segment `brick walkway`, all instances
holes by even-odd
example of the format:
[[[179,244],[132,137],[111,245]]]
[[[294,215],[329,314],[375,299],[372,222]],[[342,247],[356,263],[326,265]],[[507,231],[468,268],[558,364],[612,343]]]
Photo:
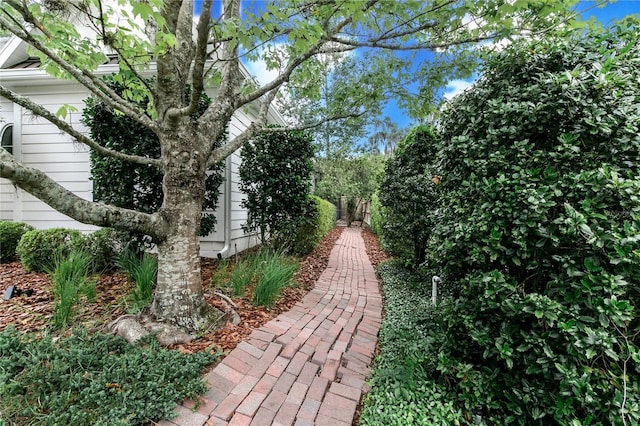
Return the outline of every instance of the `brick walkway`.
[[[345,228],[331,253],[327,268],[320,277],[314,289],[290,310],[256,330],[207,375],[209,391],[202,396],[198,410],[193,410],[193,402],[177,408],[180,417],[158,423],[163,426],[274,425],[323,425],[330,426],[351,425],[362,393],[368,388],[365,382],[374,353],[381,320],[381,298],[374,270],[367,256],[359,229]]]

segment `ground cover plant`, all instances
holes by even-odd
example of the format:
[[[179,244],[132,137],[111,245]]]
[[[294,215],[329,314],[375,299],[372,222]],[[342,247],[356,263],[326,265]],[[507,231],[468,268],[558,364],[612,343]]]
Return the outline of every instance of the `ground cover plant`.
[[[0,423],[42,425],[49,424],[82,425],[144,425],[150,422],[172,417],[177,402],[187,398],[194,398],[206,390],[202,375],[204,367],[211,364],[221,354],[205,351],[189,355],[161,348],[153,338],[147,338],[134,347],[120,337],[98,333],[91,335],[79,329],[69,336],[54,340],[52,335],[21,334],[11,327],[0,333]]]
[[[430,296],[419,277],[405,268],[401,261],[390,261],[382,264],[378,269],[385,298],[385,316],[380,330],[378,343],[380,351],[375,360],[373,375],[370,380],[371,388],[364,401],[359,423],[363,426],[384,425],[453,425],[468,424],[468,420],[460,406],[455,403],[456,397],[448,387],[437,381],[435,372],[438,361],[434,355],[447,338],[445,325],[438,309],[431,304]]]
[[[433,162],[438,180],[432,199],[432,226],[425,252],[424,285],[429,287],[431,274],[443,277],[442,294],[451,301],[438,307],[447,338],[431,354],[438,361],[431,378],[446,388],[467,417],[478,411],[486,424],[637,424],[640,420],[640,325],[638,317],[640,270],[640,140],[639,65],[640,33],[637,20],[626,20],[609,29],[559,35],[532,42],[518,41],[487,62],[479,82],[448,105],[438,126],[439,148]]]

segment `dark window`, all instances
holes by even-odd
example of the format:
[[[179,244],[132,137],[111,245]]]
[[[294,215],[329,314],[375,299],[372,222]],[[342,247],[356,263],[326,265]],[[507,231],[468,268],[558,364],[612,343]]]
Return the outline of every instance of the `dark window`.
[[[13,126],[14,125],[10,124],[5,126],[2,130],[1,137],[1,147],[5,149],[10,153],[13,154],[13,137],[12,132]]]

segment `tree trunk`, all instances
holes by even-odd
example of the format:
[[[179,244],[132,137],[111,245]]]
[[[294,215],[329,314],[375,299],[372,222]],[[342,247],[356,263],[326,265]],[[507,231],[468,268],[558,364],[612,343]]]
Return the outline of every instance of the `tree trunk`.
[[[174,135],[174,140],[168,143],[169,149],[163,151],[163,158],[165,173],[163,182],[164,198],[161,212],[169,224],[166,236],[158,245],[158,266],[157,285],[151,312],[160,321],[173,323],[190,331],[197,331],[218,321],[223,314],[207,304],[204,298],[201,277],[199,228],[200,230],[201,212],[205,189],[205,166],[207,158],[204,154],[191,148],[198,145],[196,137],[188,138],[191,132],[183,131],[181,136]]]

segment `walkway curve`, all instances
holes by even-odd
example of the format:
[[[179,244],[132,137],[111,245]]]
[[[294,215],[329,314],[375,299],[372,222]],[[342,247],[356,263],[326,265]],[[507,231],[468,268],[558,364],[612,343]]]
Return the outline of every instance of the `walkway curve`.
[[[358,228],[345,228],[332,250],[327,267],[312,290],[290,310],[253,331],[247,340],[242,342],[206,376],[209,388],[196,408],[193,402],[178,407],[179,417],[157,423],[162,426],[287,425],[309,425],[330,426],[351,425],[361,396],[367,389],[366,381],[373,358],[381,321],[382,301],[376,276],[365,250],[364,241]]]

